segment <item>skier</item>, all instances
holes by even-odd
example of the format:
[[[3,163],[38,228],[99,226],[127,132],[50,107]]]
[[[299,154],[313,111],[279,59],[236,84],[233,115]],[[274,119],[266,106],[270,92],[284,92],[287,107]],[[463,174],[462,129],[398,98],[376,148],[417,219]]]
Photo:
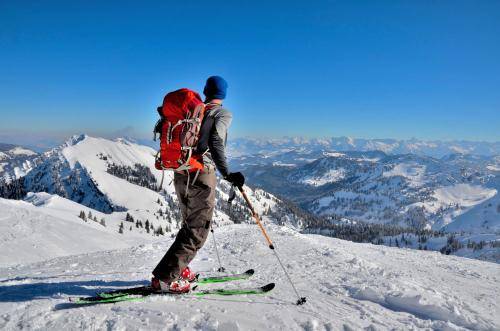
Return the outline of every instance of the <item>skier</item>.
[[[188,266],[195,256],[197,252],[204,244],[210,230],[215,203],[216,178],[215,173],[215,167],[224,179],[237,187],[242,187],[245,179],[241,172],[229,172],[225,154],[225,146],[227,138],[227,131],[232,121],[232,114],[221,105],[226,96],[227,83],[221,76],[212,76],[207,79],[204,90],[206,110],[201,127],[196,153],[203,156],[203,171],[198,176],[194,184],[189,181],[189,177],[183,172],[175,172],[174,177],[174,184],[183,219],[182,225],[172,245],[153,271],[151,286],[158,291],[176,293],[185,293],[190,291],[190,283],[196,279],[196,275]]]

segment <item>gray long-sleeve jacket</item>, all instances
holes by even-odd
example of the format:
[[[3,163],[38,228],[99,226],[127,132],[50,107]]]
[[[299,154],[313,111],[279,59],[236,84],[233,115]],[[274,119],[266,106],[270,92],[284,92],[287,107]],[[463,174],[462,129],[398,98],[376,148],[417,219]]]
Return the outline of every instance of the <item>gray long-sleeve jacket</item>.
[[[229,173],[225,152],[225,147],[227,140],[227,132],[232,120],[232,114],[220,105],[208,104],[206,112],[200,130],[200,138],[197,146],[196,153],[203,155],[203,160],[204,164],[211,164],[215,166],[223,177],[226,177]]]

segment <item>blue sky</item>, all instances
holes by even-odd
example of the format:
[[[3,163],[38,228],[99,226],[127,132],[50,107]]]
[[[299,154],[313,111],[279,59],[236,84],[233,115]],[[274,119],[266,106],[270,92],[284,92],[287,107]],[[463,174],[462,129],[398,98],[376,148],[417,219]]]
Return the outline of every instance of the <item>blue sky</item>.
[[[121,1],[0,1],[0,138],[7,139],[21,134],[38,139],[64,136],[80,132],[102,135],[131,135],[148,138],[156,117],[155,109],[166,92],[182,87],[188,87],[201,91],[206,77],[215,74],[223,76],[229,83],[228,97],[225,104],[235,114],[230,136],[348,136],[374,138],[459,139],[499,141],[500,135],[500,1],[147,1],[125,3]]]

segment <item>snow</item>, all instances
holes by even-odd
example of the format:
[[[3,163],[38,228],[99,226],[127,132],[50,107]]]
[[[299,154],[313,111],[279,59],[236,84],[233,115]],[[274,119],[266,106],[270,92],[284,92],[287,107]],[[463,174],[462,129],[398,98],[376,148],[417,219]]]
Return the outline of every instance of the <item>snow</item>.
[[[157,179],[159,184],[161,177],[161,171],[154,169],[154,156],[156,152],[150,147],[134,144],[124,140],[112,141],[107,139],[85,136],[81,139],[76,139],[74,144],[70,144],[62,150],[62,155],[68,160],[70,167],[74,167],[77,162],[89,172],[95,182],[99,183],[99,190],[107,196],[118,206],[125,206],[129,209],[138,210],[154,210],[158,207],[156,202],[161,196],[156,192],[148,190],[117,177],[107,172],[107,164],[97,155],[100,153],[107,157],[108,162],[132,167],[137,163],[148,166]],[[165,171],[164,187],[168,192],[173,194],[173,186],[169,184],[173,177],[172,171]]]
[[[347,137],[347,143],[351,146],[355,146],[355,139],[351,137]]]
[[[461,243],[464,247],[451,253],[455,256],[464,257],[497,263],[500,263],[500,249],[497,247],[491,247],[490,243],[500,240],[500,234],[494,234],[490,233],[486,234],[475,234],[459,233],[454,235],[454,239]],[[419,236],[409,233],[404,234],[405,242],[402,238],[402,235],[392,236],[385,236],[383,245],[396,247],[396,240],[399,241],[398,245],[405,248],[431,250],[429,251],[439,251],[446,246],[448,239],[448,235],[440,236],[431,236],[426,238],[425,242],[419,242]],[[485,243],[482,249],[467,248],[468,242],[477,244],[482,241]]]
[[[350,199],[354,199],[358,198],[363,195],[354,192],[348,191],[337,191],[332,195],[323,197],[317,200],[320,208],[330,206],[331,202],[339,198]]]
[[[370,201],[377,204],[377,205],[382,211],[385,207],[392,206],[391,201],[387,197],[373,193],[358,193],[350,191],[339,190],[332,193],[331,195],[320,198],[317,200],[317,206],[314,206],[313,211],[320,215],[341,214],[349,209],[348,204],[347,206],[340,204],[333,204],[331,203],[337,199]],[[363,217],[366,218],[366,215]]]
[[[0,268],[0,289],[1,329],[66,329],[235,330],[358,330],[362,329],[379,330],[395,329],[402,330],[462,330],[466,329],[491,330],[500,328],[499,300],[500,265],[486,262],[444,255],[436,253],[354,243],[316,235],[303,235],[287,228],[266,224],[278,252],[302,296],[307,296],[308,302],[302,306],[294,306],[295,296],[256,225],[234,225],[216,229],[222,263],[228,270],[242,271],[251,267],[256,268],[256,275],[248,281],[232,282],[225,286],[232,287],[244,284],[264,284],[273,280],[277,285],[275,290],[264,296],[212,297],[198,298],[187,295],[183,297],[150,297],[141,302],[130,302],[93,306],[70,306],[67,297],[93,295],[97,289],[105,290],[146,284],[151,271],[173,240],[169,238],[126,248],[53,258],[35,263],[23,262],[15,266]],[[194,269],[206,274],[214,272],[217,266],[212,240],[208,242],[191,264]]]
[[[450,150],[451,150],[457,153],[462,154],[466,154],[470,151],[468,149],[460,146],[455,145],[451,145],[453,146],[450,146]]]
[[[18,146],[8,151],[10,153],[14,155],[24,155],[31,156],[36,155],[36,153],[28,149],[21,147]]]
[[[423,141],[415,139],[404,140],[388,139],[356,139],[348,137],[332,137],[303,139],[295,139],[292,137],[286,137],[279,139],[270,139],[265,137],[253,138],[234,138],[227,142],[232,156],[251,155],[261,153],[276,153],[276,151],[283,151],[295,149],[299,149],[344,152],[345,151],[383,151],[389,154],[410,154],[425,155],[440,158],[450,154],[472,154],[490,156],[500,155],[500,142],[494,142],[449,141]]]
[[[139,241],[128,241],[115,235],[117,227],[111,227],[109,220],[109,215],[105,215],[108,225],[107,229],[94,221],[85,222],[77,217],[80,210],[91,210],[74,202],[44,193],[38,193],[37,195],[31,194],[27,201],[20,201],[0,199],[0,252],[0,266],[7,266],[12,264],[33,262],[55,257],[111,249],[128,247],[132,243],[137,244]],[[92,213],[100,219],[104,215],[92,209]],[[42,205],[49,205],[51,208],[43,208]],[[140,242],[146,241],[142,237]]]
[[[410,208],[414,206],[422,207],[428,212],[435,213],[441,208],[457,205],[462,207],[448,212],[444,213],[440,220],[431,225],[433,229],[440,229],[453,223],[460,219],[461,215],[468,214],[469,211],[474,210],[475,206],[480,210],[483,203],[494,197],[497,193],[497,189],[476,185],[462,183],[448,186],[440,187],[434,190],[433,195],[434,201],[418,202],[409,206]],[[465,217],[469,220],[466,222],[463,217],[457,224],[452,228],[457,231],[481,231],[480,219],[477,213]],[[492,207],[490,218],[496,223],[500,222]],[[459,225],[464,225],[464,228],[460,228]],[[452,227],[446,227],[446,229],[451,229]]]
[[[0,180],[6,183],[10,183],[12,180],[17,179],[26,175],[33,167],[33,162],[38,156],[38,154],[30,150],[20,147],[15,147],[0,153],[0,174]]]
[[[380,161],[382,159],[380,158],[373,158],[363,157],[361,158],[351,158],[349,159],[355,160],[361,162],[367,162],[376,163]]]
[[[323,197],[318,200],[318,209],[328,207],[331,203],[331,202],[335,200],[335,196],[325,196],[327,197]]]
[[[455,204],[457,203],[463,206],[468,207],[476,205],[496,195],[498,190],[477,185],[463,184],[458,184],[456,185],[439,188],[435,190],[434,195],[438,200],[445,204]]]
[[[379,141],[369,141],[367,144],[367,146],[369,150],[377,150],[382,151],[386,153],[390,153],[396,148],[399,146],[399,142],[398,144],[397,142],[392,144],[386,143]]]
[[[298,165],[291,163],[284,163],[280,161],[276,161],[272,163],[272,166],[290,167],[295,167]]]
[[[486,167],[488,170],[495,171],[500,171],[500,166],[496,165],[489,165]]]
[[[15,178],[19,178],[25,176],[28,171],[32,169],[29,168],[25,169],[23,169],[19,167],[14,167],[13,171],[15,176]]]
[[[315,186],[321,186],[329,183],[333,183],[342,180],[345,176],[346,171],[342,167],[337,169],[329,169],[324,173],[320,175],[316,176],[306,176],[301,179],[300,182],[308,185]]]
[[[389,171],[382,172],[384,177],[400,176],[405,178],[409,180],[409,185],[415,187],[421,186],[425,183],[424,178],[425,178],[426,166],[423,166],[416,163],[398,163]]]
[[[345,155],[344,153],[334,152],[324,152],[323,155],[327,157],[344,157]]]
[[[500,196],[496,194],[491,198],[482,200],[482,202],[474,206],[464,213],[454,218],[453,222],[445,227],[445,231],[468,231],[473,233],[488,232],[495,232],[500,233],[500,219],[499,215],[500,211]]]

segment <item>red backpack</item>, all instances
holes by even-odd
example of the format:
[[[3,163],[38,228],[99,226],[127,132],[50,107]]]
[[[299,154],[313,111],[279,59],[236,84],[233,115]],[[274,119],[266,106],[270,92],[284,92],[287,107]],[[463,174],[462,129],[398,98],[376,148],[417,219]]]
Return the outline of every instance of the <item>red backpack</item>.
[[[200,127],[205,113],[205,105],[197,92],[184,88],[168,93],[164,98],[162,106],[157,108],[160,118],[154,127],[154,141],[158,132],[160,139],[160,149],[156,155],[155,162],[155,167],[159,170],[164,170],[168,169],[178,171],[203,171],[202,156],[192,154],[196,148],[199,138]]]

